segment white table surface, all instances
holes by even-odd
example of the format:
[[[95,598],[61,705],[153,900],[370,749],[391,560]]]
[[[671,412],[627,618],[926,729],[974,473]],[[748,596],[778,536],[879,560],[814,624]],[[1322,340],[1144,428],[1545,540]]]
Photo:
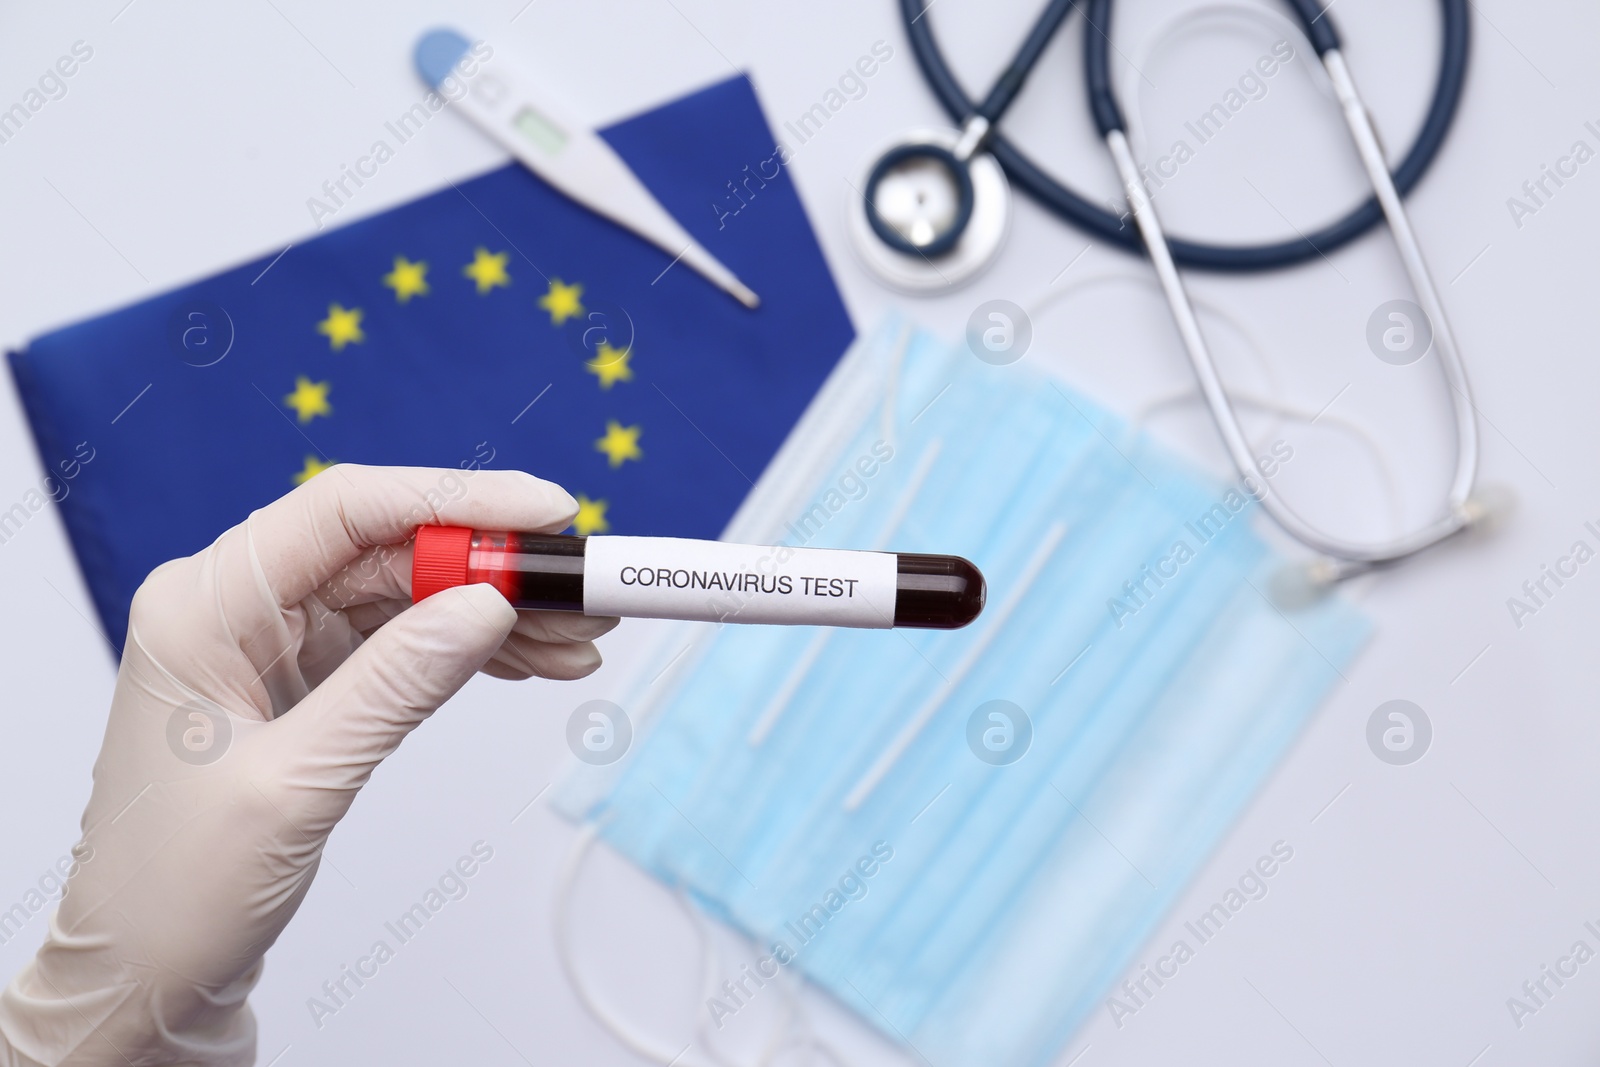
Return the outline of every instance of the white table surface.
[[[1469,363],[1482,417],[1483,478],[1514,489],[1519,509],[1493,537],[1448,547],[1351,589],[1376,622],[1376,636],[1145,951],[1146,964],[1278,839],[1293,845],[1293,862],[1139,1012],[1118,1025],[1097,1011],[1057,1062],[1480,1065],[1592,1063],[1600,1049],[1600,962],[1590,962],[1519,1028],[1506,1001],[1600,923],[1596,693],[1600,688],[1600,562],[1588,565],[1518,629],[1505,602],[1600,519],[1600,380],[1593,333],[1600,162],[1589,162],[1519,228],[1505,202],[1580,139],[1600,149],[1600,76],[1592,60],[1600,9],[1575,2],[1474,2],[1472,66],[1457,128],[1410,206]],[[859,330],[896,305],[954,339],[981,300],[1060,298],[1034,317],[1037,357],[1124,412],[1189,386],[1181,351],[1141,262],[1091,243],[1022,199],[1004,260],[971,287],[931,299],[898,297],[877,285],[855,260],[844,222],[851,185],[872,150],[908,126],[940,122],[888,1],[757,5],[715,0],[467,0],[453,4],[99,0],[73,5],[10,5],[0,16],[0,106],[9,105],[80,39],[94,56],[0,153],[0,342],[15,346],[47,328],[146,296],[304,237],[311,227],[305,201],[419,95],[407,56],[419,31],[444,20],[515,44],[571,82],[601,122],[746,69],[775,127],[807,110],[880,38],[896,54],[794,159],[791,169]],[[255,991],[262,1064],[636,1062],[582,1011],[555,964],[549,910],[556,871],[573,832],[533,799],[564,765],[564,719],[578,701],[610,693],[650,626],[636,623],[605,641],[609,664],[587,682],[564,686],[475,681],[381,769],[330,843],[325,868]],[[1284,489],[1309,514],[1347,534],[1374,535],[1429,517],[1451,464],[1449,419],[1432,360],[1401,369],[1376,360],[1362,339],[1370,311],[1407,290],[1390,246],[1376,238],[1300,269],[1255,279],[1193,278],[1193,291],[1254,339],[1208,319],[1236,387],[1327,418],[1251,428],[1296,442]],[[114,677],[57,515],[48,511],[1,547],[0,909],[17,900],[72,844]],[[1300,54],[1158,198],[1171,228],[1199,237],[1281,236],[1325,219],[1356,197],[1361,178]],[[622,862],[602,854],[585,874],[575,921],[586,967],[620,1010],[674,1049],[689,1041],[702,1008],[694,998],[694,938],[668,896]],[[1144,1],[1118,6],[1122,86],[1158,146],[1222,93],[1279,34],[1266,23],[1210,16],[1165,39],[1161,30],[1192,3]],[[1438,50],[1435,4],[1345,0],[1336,10],[1351,66],[1389,143],[1407,144],[1424,109]],[[1006,125],[1046,163],[1107,198],[1116,186],[1083,108],[1077,24],[1051,50]],[[306,1004],[479,839],[495,851],[470,888],[320,1029]],[[341,219],[377,211],[498,163],[500,155],[464,123],[439,121],[386,165]],[[929,15],[973,91],[998,69],[1036,7],[944,0]],[[1394,697],[1422,705],[1435,727],[1431,750],[1409,767],[1380,763],[1364,740],[1368,715]],[[7,374],[0,385],[0,504],[10,505],[43,478]],[[813,1024],[855,1064],[911,1061],[824,998],[804,997]],[[1161,432],[1221,471],[1216,439],[1192,409],[1160,421]],[[38,943],[43,917],[0,950],[0,970],[11,974]],[[733,1053],[753,1049],[771,1014],[729,1028]]]

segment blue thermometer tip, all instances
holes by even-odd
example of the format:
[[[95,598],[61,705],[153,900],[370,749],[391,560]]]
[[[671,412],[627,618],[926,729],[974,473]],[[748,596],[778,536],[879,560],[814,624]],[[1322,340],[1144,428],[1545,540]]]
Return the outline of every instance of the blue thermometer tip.
[[[414,50],[414,61],[419,75],[429,85],[437,89],[471,46],[471,41],[456,31],[448,29],[435,29],[421,36]]]

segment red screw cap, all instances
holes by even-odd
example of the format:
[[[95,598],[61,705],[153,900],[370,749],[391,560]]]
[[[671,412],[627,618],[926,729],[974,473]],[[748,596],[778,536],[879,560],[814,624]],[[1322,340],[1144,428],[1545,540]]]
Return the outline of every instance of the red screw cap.
[[[469,528],[438,526],[424,526],[417,530],[414,546],[412,577],[412,603],[417,603],[437,592],[466,584],[473,531]]]

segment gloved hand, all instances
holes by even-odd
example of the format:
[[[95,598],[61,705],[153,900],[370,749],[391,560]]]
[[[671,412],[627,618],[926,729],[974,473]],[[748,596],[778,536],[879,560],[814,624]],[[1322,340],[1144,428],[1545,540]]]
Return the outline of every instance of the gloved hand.
[[[592,640],[617,622],[562,613],[519,613],[486,584],[450,589],[409,607],[411,534],[427,523],[554,532],[568,525],[577,505],[562,489],[522,473],[338,465],[251,516],[199,554],[158,567],[135,595],[126,644],[72,876],[41,951],[0,997],[0,1064],[248,1064],[255,1058],[255,1023],[245,999],[261,974],[262,957],[288,923],[311,885],[326,840],[378,763],[478,670],[505,678],[585,676],[600,664]]]

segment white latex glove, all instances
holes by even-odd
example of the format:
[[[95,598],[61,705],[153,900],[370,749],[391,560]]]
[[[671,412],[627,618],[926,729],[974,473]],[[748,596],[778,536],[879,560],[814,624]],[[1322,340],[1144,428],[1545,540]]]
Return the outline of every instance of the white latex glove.
[[[261,974],[262,957],[288,923],[312,883],[326,839],[379,762],[479,669],[500,677],[581,678],[600,664],[592,642],[617,622],[562,613],[518,613],[487,584],[446,590],[410,608],[410,539],[415,526],[430,523],[551,532],[566,527],[577,505],[563,489],[521,473],[338,465],[251,516],[200,553],[154,570],[134,598],[126,645],[77,854],[80,859],[37,957],[0,996],[0,1064],[249,1064],[255,1059],[255,1023],[245,999]],[[207,711],[226,714],[207,740]]]

